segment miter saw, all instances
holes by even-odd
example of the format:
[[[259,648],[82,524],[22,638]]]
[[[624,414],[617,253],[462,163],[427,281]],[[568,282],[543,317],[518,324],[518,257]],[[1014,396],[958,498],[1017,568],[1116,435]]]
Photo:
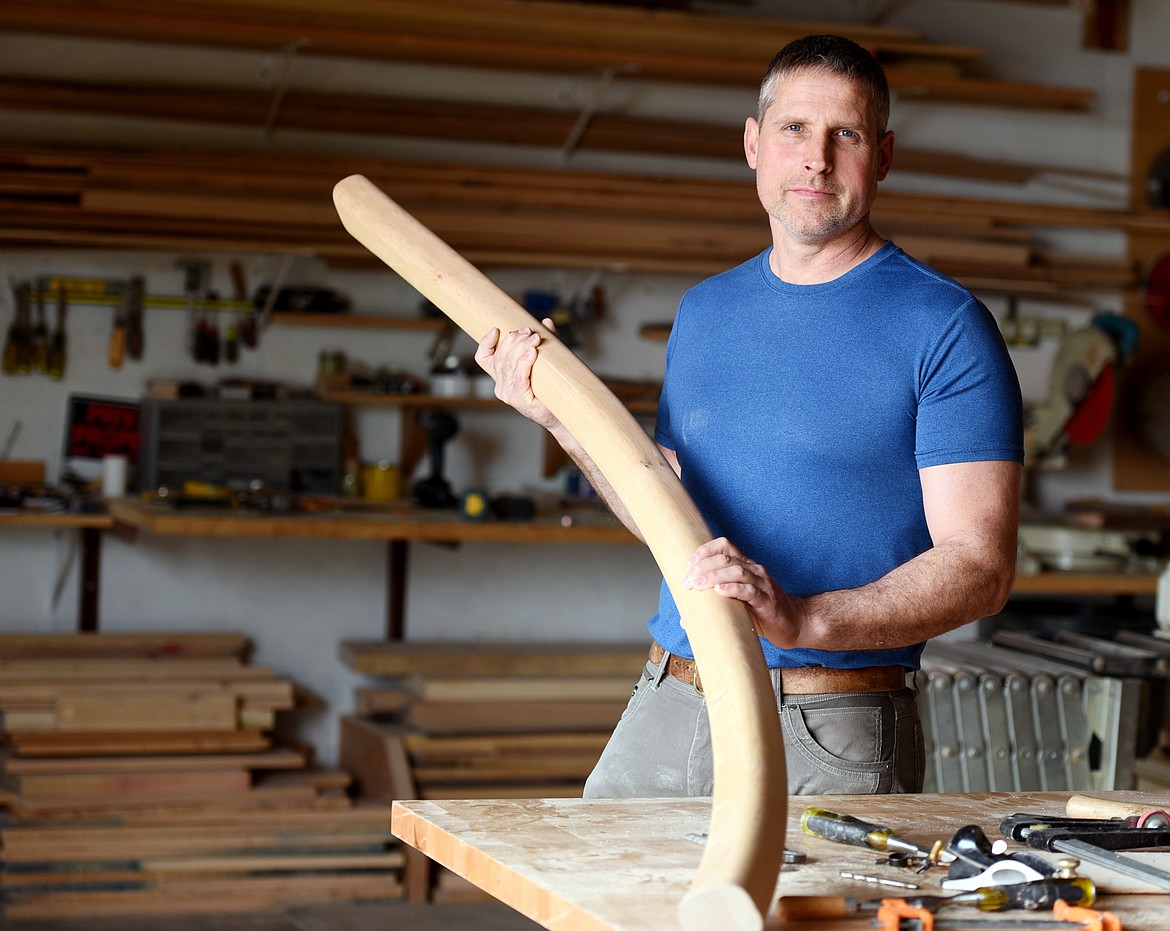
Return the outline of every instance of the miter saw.
[[[1044,402],[1027,413],[1024,440],[1026,465],[1053,468],[1063,467],[1068,448],[1073,445],[1087,445],[1099,438],[1104,431],[1112,414],[1117,388],[1116,371],[1131,358],[1136,350],[1138,331],[1132,320],[1116,314],[1102,313],[1094,317],[1089,325],[1068,334],[1060,346],[1053,364],[1048,394]]]

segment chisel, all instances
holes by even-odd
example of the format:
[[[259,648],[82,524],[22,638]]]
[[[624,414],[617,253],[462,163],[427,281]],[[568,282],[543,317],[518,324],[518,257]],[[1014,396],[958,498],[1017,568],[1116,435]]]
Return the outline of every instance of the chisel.
[[[937,862],[938,858],[935,847],[925,847],[894,834],[889,828],[865,822],[851,816],[816,807],[805,808],[801,818],[801,828],[805,833],[835,842],[882,851],[893,851],[914,854],[929,862]]]
[[[926,895],[901,897],[900,901],[933,913],[944,907],[967,906],[986,911],[1028,910],[1051,909],[1058,899],[1073,905],[1089,906],[1095,901],[1096,891],[1092,881],[1085,877],[1055,879],[981,888],[949,896]],[[840,918],[877,911],[887,899],[860,900],[841,896],[815,895],[801,896],[780,896],[777,908],[782,919],[789,921]]]

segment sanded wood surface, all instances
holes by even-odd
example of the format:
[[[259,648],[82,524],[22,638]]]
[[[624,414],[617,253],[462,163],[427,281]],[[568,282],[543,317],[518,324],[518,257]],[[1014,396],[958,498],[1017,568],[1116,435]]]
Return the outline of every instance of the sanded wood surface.
[[[711,723],[714,781],[708,844],[693,883],[676,908],[684,925],[695,931],[709,926],[716,915],[726,928],[755,931],[779,869],[787,796],[766,791],[767,784],[786,782],[784,748],[770,680],[746,605],[711,592],[689,589],[680,584],[690,555],[713,536],[673,469],[623,404],[580,359],[495,284],[363,176],[351,175],[334,186],[334,201],[345,229],[436,305],[477,342],[493,327],[501,333],[533,325],[544,337],[532,370],[532,390],[580,445],[609,484],[656,560],[687,624],[690,643],[704,674],[706,706]]]
[[[710,799],[589,800],[579,799],[404,801],[394,805],[392,827],[398,837],[552,931],[670,931],[675,928],[672,905],[685,890],[702,851],[684,835],[705,830]],[[914,876],[903,869],[875,865],[876,852],[832,843],[801,833],[799,817],[806,806],[817,805],[885,825],[920,843],[947,839],[961,826],[978,823],[994,839],[1000,819],[1017,812],[1062,814],[1070,793],[994,793],[965,795],[814,796],[792,798],[786,846],[807,853],[807,863],[785,866],[779,887],[785,895],[843,895],[866,900],[894,891],[841,878],[842,869],[920,883],[920,894],[938,894],[945,871],[935,869]],[[1168,895],[1103,895],[1099,906],[1119,914],[1127,931],[1160,931],[1166,927],[1170,906]],[[803,931],[859,931],[870,926],[865,918],[785,925]],[[1164,795],[1140,792],[1094,793],[1155,806],[1170,802]],[[952,909],[948,917],[1002,918],[966,909]],[[773,907],[767,927],[780,927]],[[1051,918],[1042,914],[1024,914],[1021,920]]]

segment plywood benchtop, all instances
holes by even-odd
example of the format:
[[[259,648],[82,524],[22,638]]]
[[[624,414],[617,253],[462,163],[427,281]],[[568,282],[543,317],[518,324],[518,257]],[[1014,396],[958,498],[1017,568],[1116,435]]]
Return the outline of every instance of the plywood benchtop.
[[[403,801],[394,804],[392,830],[402,840],[545,927],[557,931],[660,931],[677,927],[675,910],[699,863],[702,848],[686,838],[687,833],[707,831],[710,799],[490,799]],[[979,823],[994,840],[1000,819],[1017,812],[1062,814],[1069,793],[986,793],[965,795],[813,796],[791,799],[787,847],[807,853],[806,863],[785,866],[777,890],[786,895],[839,894],[865,900],[904,893],[839,877],[842,869],[920,883],[918,894],[937,894],[945,871],[936,868],[921,874],[878,864],[880,853],[823,841],[800,832],[799,819],[804,808],[814,804],[882,824],[917,841],[947,840],[961,826]],[[1117,913],[1127,931],[1156,931],[1170,926],[1170,895],[1103,894],[1098,907]],[[860,931],[871,926],[866,918],[798,923],[786,926],[803,931]],[[1142,791],[1097,794],[1164,808],[1170,799]],[[992,915],[956,908],[939,916],[1038,919],[1052,915],[1015,912]],[[773,909],[768,928],[780,927]]]

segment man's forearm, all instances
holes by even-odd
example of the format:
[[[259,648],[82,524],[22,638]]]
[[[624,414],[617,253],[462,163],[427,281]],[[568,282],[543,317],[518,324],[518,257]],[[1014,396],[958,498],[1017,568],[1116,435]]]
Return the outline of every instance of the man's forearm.
[[[645,542],[643,535],[622,501],[596,464],[572,434],[561,423],[557,423],[549,428],[549,432],[561,446],[606,506],[625,527],[640,540]]]
[[[948,542],[935,547],[871,583],[855,589],[829,592],[803,599],[803,619],[796,646],[827,650],[891,649],[919,643],[1000,610],[1010,593],[1015,567],[1014,549],[1009,555],[1003,547]]]

